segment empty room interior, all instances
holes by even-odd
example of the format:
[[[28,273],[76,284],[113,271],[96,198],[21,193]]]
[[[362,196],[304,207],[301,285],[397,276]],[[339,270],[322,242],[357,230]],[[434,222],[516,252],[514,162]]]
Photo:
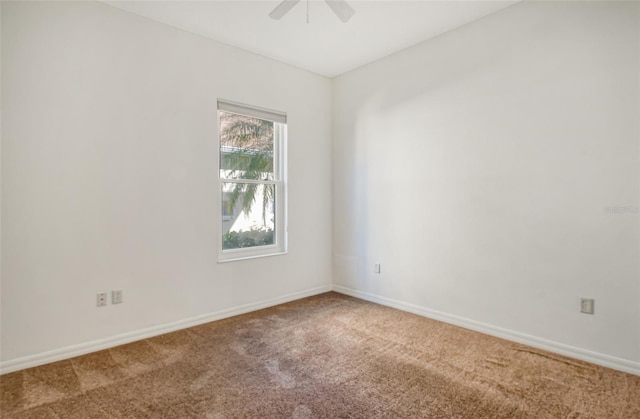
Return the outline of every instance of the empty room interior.
[[[227,417],[640,418],[640,3],[632,1],[295,1],[5,1],[1,1],[1,167],[0,414],[1,418]]]

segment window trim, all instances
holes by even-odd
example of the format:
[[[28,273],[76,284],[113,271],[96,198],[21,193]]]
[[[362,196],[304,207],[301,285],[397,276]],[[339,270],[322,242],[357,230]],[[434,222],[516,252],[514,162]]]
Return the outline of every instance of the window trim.
[[[287,254],[288,250],[287,235],[288,228],[287,219],[287,173],[286,169],[287,155],[287,120],[286,113],[225,100],[218,99],[216,136],[217,140],[217,157],[218,189],[219,203],[217,212],[218,232],[217,238],[218,248],[218,263],[222,263],[250,259]],[[274,121],[273,151],[274,161],[274,181],[258,181],[246,179],[225,179],[221,177],[220,168],[221,155],[220,144],[220,111],[267,120]],[[275,229],[274,234],[275,244],[271,245],[223,250],[222,245],[222,225],[224,218],[222,206],[223,198],[222,188],[224,183],[256,183],[261,184],[270,183],[275,185]]]
[[[269,109],[240,103],[226,100],[218,99],[217,104],[217,110],[256,118],[265,120],[269,120],[277,123],[286,124],[287,122],[287,117],[286,113]]]

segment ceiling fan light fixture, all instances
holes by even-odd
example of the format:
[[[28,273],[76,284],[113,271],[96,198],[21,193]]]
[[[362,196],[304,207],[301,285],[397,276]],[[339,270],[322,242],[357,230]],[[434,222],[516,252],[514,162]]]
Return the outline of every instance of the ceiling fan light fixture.
[[[340,20],[345,23],[355,14],[355,10],[344,0],[324,0],[327,4]],[[293,8],[301,0],[283,0],[274,10],[269,13],[270,17],[275,20],[279,20]]]

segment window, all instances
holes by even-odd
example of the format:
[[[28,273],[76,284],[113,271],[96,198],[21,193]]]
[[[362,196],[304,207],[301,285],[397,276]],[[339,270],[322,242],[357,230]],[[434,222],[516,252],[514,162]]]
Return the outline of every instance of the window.
[[[227,101],[218,100],[219,141],[219,165],[221,208],[220,213],[221,229],[219,262],[286,253],[286,187],[285,183],[286,153],[286,114]]]

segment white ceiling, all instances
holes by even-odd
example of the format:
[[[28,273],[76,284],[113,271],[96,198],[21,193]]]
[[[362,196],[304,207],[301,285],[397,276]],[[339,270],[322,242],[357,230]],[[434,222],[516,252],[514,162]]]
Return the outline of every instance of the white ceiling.
[[[366,64],[509,6],[520,0],[488,1],[484,0],[456,1],[349,0],[349,4],[357,11],[348,23],[342,23],[322,0],[302,0],[278,22],[267,15],[280,1],[264,0],[255,1],[237,0],[190,1],[184,0],[162,1],[104,1],[109,4],[200,35],[328,77],[333,77]],[[306,20],[307,4],[309,9],[309,24]]]

